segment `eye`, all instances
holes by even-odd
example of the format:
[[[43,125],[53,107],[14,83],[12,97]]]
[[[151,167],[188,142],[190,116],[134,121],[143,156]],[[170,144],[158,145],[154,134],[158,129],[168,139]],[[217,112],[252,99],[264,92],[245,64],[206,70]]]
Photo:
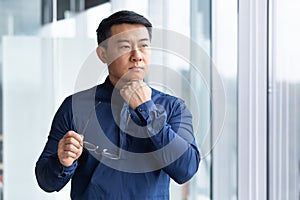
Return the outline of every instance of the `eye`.
[[[141,44],[140,48],[149,48],[151,46],[149,44],[145,43],[143,44]]]
[[[125,50],[127,49],[130,49],[130,46],[128,45],[123,45],[118,48]]]

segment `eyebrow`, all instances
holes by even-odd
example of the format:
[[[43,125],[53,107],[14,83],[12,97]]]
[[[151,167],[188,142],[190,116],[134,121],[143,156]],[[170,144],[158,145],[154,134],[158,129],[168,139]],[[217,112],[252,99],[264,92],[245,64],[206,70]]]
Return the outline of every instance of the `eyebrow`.
[[[117,43],[120,43],[125,42],[130,43],[130,41],[126,39],[121,39],[117,40]],[[142,38],[144,39],[141,39],[137,42],[149,41],[149,39],[147,38]]]

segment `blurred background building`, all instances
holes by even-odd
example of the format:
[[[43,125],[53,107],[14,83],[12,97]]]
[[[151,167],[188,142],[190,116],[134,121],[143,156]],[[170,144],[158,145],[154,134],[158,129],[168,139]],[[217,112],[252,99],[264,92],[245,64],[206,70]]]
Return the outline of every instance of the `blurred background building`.
[[[107,74],[105,66],[95,56],[96,40],[96,29],[101,20],[116,11],[124,9],[135,11],[147,17],[152,23],[159,38],[153,51],[153,64],[148,80],[154,87],[182,98],[187,102],[194,117],[194,127],[202,159],[198,172],[194,178],[185,185],[171,184],[171,200],[293,200],[300,199],[300,107],[300,38],[300,1],[296,0],[184,0],[62,0],[0,0],[0,120],[0,199],[8,200],[27,199],[36,200],[47,199],[64,200],[69,199],[70,184],[58,193],[47,194],[39,188],[35,179],[34,167],[46,141],[54,113],[65,97],[75,92],[92,86],[102,81]],[[87,75],[90,79],[82,79]]]

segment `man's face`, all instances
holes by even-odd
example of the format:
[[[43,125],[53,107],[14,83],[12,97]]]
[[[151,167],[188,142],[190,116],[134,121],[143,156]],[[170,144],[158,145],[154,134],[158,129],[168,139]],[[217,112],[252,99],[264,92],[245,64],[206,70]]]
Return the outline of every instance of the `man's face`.
[[[142,25],[136,24],[122,24],[118,25],[115,25],[111,27],[112,36],[108,39],[107,43],[107,47],[103,49],[105,54],[105,61],[108,65],[109,75],[111,81],[114,85],[121,79],[123,83],[132,80],[143,80],[146,75],[147,75],[151,57],[150,44],[150,40],[148,32],[146,27]]]

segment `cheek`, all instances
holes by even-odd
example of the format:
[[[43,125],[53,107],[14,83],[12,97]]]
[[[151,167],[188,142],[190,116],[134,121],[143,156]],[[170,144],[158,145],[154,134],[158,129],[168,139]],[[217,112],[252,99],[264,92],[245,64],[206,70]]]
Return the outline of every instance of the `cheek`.
[[[147,51],[145,55],[146,63],[149,64],[150,63],[152,55],[150,50],[148,52]]]
[[[109,70],[115,74],[119,74],[118,75],[126,73],[128,66],[127,57],[123,55],[124,56],[121,56],[111,61],[110,65],[109,66]]]
[[[119,69],[123,68],[121,67],[124,66],[124,63],[125,65],[127,61],[128,63],[128,59],[129,59],[127,55],[114,55],[110,56],[108,60],[109,60],[110,65],[116,65],[120,68]]]
[[[126,56],[126,54],[123,54],[125,53],[119,51],[116,49],[110,49],[107,53],[107,57],[109,62],[107,63],[112,63],[119,62],[125,58],[122,58]]]

